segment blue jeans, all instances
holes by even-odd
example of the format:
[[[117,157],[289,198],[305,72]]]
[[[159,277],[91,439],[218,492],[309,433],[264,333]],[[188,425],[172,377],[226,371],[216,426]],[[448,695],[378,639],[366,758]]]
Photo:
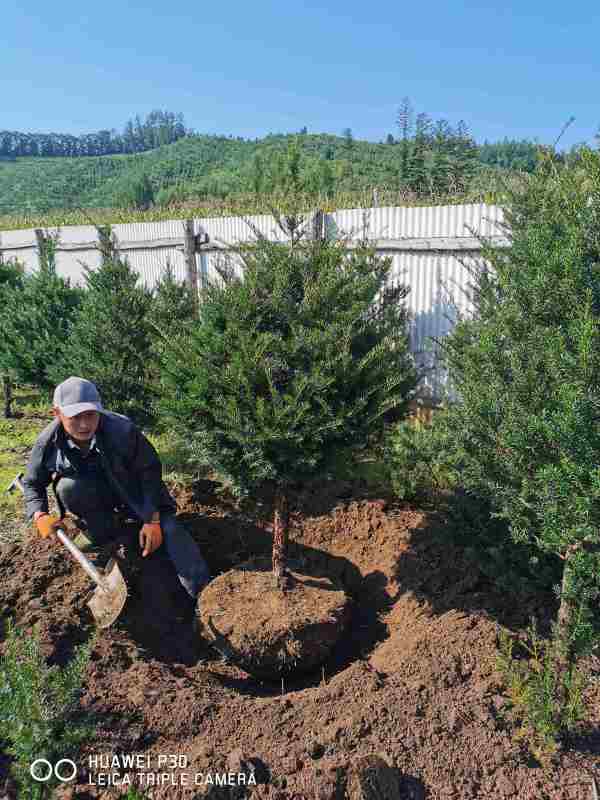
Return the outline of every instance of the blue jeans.
[[[69,477],[61,477],[54,488],[64,508],[85,522],[89,538],[95,545],[102,546],[115,538],[119,532],[114,523],[114,510],[118,503],[109,485],[98,476],[78,476],[73,478]],[[210,579],[209,570],[199,548],[186,528],[179,523],[174,513],[170,511],[160,511],[160,519],[163,536],[163,545],[177,573],[180,583],[194,600]]]

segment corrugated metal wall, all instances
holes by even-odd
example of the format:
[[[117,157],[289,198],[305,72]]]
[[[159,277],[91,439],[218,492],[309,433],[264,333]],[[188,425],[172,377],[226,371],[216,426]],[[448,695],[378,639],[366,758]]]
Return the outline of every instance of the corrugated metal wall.
[[[122,253],[148,286],[154,285],[168,262],[170,262],[179,280],[185,280],[185,268],[183,254],[177,247],[177,242],[183,237],[183,222],[178,220],[153,223],[119,224],[113,226],[113,232],[118,242],[161,242],[161,247],[151,246],[138,249],[123,249]],[[59,249],[57,256],[57,267],[59,274],[69,278],[75,283],[82,283],[84,279],[84,266],[94,269],[100,264],[100,254],[97,248],[97,232],[93,226],[72,226],[49,230],[52,234],[59,232],[60,245],[75,247],[77,249]],[[23,262],[27,270],[36,269],[38,265],[35,230],[21,230],[0,233],[0,249],[5,259],[16,258]]]
[[[503,220],[500,207],[482,204],[455,205],[422,207],[395,207],[343,210],[335,212],[328,216],[337,233],[349,235],[354,239],[361,234],[366,214],[369,238],[388,239],[442,237],[470,237],[472,229],[484,236],[501,235],[498,225]]]
[[[365,237],[374,240],[388,240],[394,243],[394,250],[378,246],[378,253],[392,257],[391,284],[401,283],[411,288],[406,303],[411,315],[411,349],[418,367],[425,372],[422,383],[423,389],[436,400],[446,383],[446,375],[440,367],[437,341],[452,329],[458,314],[467,313],[473,308],[469,300],[470,270],[479,259],[478,243],[473,241],[473,236],[490,237],[499,241],[504,240],[502,208],[481,204],[458,205],[412,208],[398,207],[344,210],[328,215],[327,226],[331,234],[354,239]],[[461,245],[466,248],[461,251],[447,249],[448,243],[435,241],[449,238],[454,239],[453,245]],[[415,240],[426,240],[418,245],[424,249],[415,250]],[[405,251],[397,251],[405,242]]]
[[[499,207],[481,204],[469,204],[415,208],[402,207],[342,210],[324,216],[324,229],[328,234],[355,240],[366,237],[378,242],[378,253],[392,257],[391,283],[403,283],[411,288],[406,302],[411,315],[411,348],[418,366],[428,370],[423,381],[424,391],[438,397],[446,379],[440,368],[434,339],[443,337],[452,327],[457,310],[469,311],[468,289],[470,280],[468,268],[478,256],[479,245],[474,235],[503,239],[502,212]],[[186,270],[181,244],[184,231],[181,219],[163,222],[116,225],[112,227],[123,254],[149,287],[154,285],[169,261],[179,280],[185,280]],[[197,255],[197,265],[201,286],[203,279],[213,280],[218,277],[217,266],[224,258],[222,248],[255,239],[255,230],[272,240],[284,241],[286,237],[270,214],[245,217],[194,219],[194,233],[208,233],[209,242]],[[83,282],[85,265],[96,269],[100,259],[96,245],[97,235],[93,225],[60,228],[60,243],[67,248],[57,251],[58,272],[74,282]],[[37,268],[36,236],[33,230],[0,232],[0,250],[5,258],[17,257],[30,270]],[[313,226],[312,216],[307,216],[305,226]]]

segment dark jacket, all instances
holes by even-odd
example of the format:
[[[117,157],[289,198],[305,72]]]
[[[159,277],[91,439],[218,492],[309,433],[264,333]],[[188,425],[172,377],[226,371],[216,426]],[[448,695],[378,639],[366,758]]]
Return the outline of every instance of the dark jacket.
[[[102,466],[107,478],[130,512],[144,522],[148,522],[156,510],[175,510],[176,506],[162,480],[162,467],[157,453],[153,446],[128,417],[104,410],[100,415],[100,421],[96,435],[96,446],[100,454]],[[36,441],[31,454],[23,482],[27,515],[30,521],[37,510],[48,511],[47,488],[56,476],[74,476],[76,470],[70,460],[66,435],[59,421],[55,420],[45,428]]]

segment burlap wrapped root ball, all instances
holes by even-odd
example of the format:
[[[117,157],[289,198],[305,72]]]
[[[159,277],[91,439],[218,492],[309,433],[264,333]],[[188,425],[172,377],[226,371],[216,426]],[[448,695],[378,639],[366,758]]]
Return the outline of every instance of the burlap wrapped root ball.
[[[217,577],[204,589],[199,599],[198,612],[200,634],[213,644],[224,656],[251,674],[261,677],[274,678],[296,672],[305,672],[313,670],[325,661],[345,631],[350,618],[350,600],[342,588],[325,577],[315,577],[291,571],[290,589],[283,591],[276,587],[270,561],[257,560],[248,562]]]

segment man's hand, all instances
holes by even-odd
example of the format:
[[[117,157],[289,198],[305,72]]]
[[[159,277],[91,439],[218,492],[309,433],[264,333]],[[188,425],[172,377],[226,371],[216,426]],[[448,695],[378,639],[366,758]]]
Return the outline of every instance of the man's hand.
[[[142,557],[145,557],[155,551],[162,544],[163,538],[160,522],[152,520],[154,521],[144,524],[139,533],[139,539],[140,547],[143,548]]]
[[[45,512],[37,512],[34,516],[34,522],[41,537],[45,539],[55,532],[57,528],[61,526],[61,519],[58,517]]]

